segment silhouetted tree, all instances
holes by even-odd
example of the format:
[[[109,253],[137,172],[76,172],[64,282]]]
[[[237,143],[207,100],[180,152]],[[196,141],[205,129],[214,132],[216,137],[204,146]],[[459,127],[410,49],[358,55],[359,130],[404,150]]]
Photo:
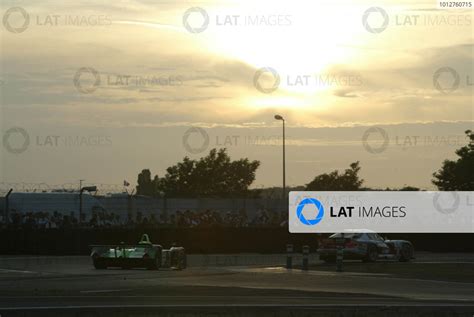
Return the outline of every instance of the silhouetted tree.
[[[464,131],[469,139],[469,144],[458,149],[455,152],[459,158],[455,161],[447,160],[444,161],[441,169],[433,174],[434,178],[431,182],[437,186],[439,190],[448,191],[454,190],[467,191],[472,191],[474,188],[474,133],[470,130]]]
[[[255,179],[255,172],[260,165],[260,161],[250,161],[246,158],[232,161],[226,152],[226,149],[212,149],[208,155],[196,161],[186,157],[182,161],[175,165],[168,168],[165,176],[159,180],[159,189],[169,197],[243,197],[248,191],[248,187],[252,184]]]
[[[358,161],[350,164],[350,168],[345,170],[345,171],[342,175],[336,170],[328,174],[326,173],[316,176],[313,181],[306,185],[306,190],[311,191],[355,191],[360,189],[363,182],[363,180],[359,178],[358,173],[360,169],[359,163]]]
[[[405,186],[397,190],[400,191],[420,191],[420,188],[415,187],[411,186]]]
[[[158,187],[159,179],[157,175],[156,174],[153,180],[151,178],[151,173],[149,169],[143,169],[141,173],[138,176],[137,184],[138,184],[136,188],[137,190],[137,195],[142,195],[147,196],[154,197],[158,195]]]

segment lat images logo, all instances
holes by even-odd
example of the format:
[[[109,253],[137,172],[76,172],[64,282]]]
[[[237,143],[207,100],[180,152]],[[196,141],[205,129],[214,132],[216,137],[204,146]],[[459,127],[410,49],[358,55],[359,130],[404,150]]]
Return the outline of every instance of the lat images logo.
[[[311,226],[318,224],[323,218],[324,216],[324,207],[320,201],[316,199],[312,198],[304,198],[299,204],[297,208],[297,216],[301,223]],[[316,208],[318,212],[315,218],[311,219],[307,219],[303,213],[303,209],[308,205],[312,205]]]

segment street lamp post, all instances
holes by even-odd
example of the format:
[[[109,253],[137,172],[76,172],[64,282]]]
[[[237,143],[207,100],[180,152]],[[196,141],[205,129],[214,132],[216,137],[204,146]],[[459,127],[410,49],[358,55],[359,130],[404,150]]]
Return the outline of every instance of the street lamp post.
[[[5,197],[5,207],[4,216],[4,220],[7,225],[9,224],[9,197],[13,190],[13,188],[11,188],[8,192]]]
[[[82,195],[84,191],[93,192],[93,191],[97,191],[97,187],[95,186],[85,186],[87,187],[82,187],[80,190],[79,199],[80,197],[79,202],[80,206],[79,207],[79,219],[78,221],[80,227],[82,224],[83,203],[82,199]]]
[[[283,166],[283,191],[282,196],[284,200],[286,196],[286,175],[285,156],[285,122],[284,118],[280,115],[279,116],[278,114],[273,117],[277,120],[281,120],[283,124]]]
[[[86,186],[84,187],[80,187],[79,196],[79,217],[78,224],[79,228],[82,228],[82,224],[83,204],[83,193],[84,191],[91,192],[97,191],[97,187],[95,186]],[[79,229],[76,242],[77,244],[77,252],[78,254],[82,254],[83,248],[82,249],[81,238],[81,232]],[[82,184],[82,179],[81,181],[81,186]]]

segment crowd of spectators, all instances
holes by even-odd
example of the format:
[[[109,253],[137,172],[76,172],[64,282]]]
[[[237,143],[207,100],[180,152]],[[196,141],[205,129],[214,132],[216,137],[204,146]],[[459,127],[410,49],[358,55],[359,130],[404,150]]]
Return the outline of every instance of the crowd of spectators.
[[[10,212],[8,225],[2,214],[0,223],[1,223],[3,228],[4,227],[30,229],[43,229],[66,228],[70,228],[75,227],[79,224],[77,218],[72,215],[66,215],[56,212],[52,213],[44,212],[33,212],[21,213],[14,210]]]
[[[215,226],[240,227],[269,226],[282,226],[286,225],[287,216],[285,212],[277,212],[260,209],[254,217],[248,217],[246,212],[242,210],[238,212],[223,212],[207,210],[200,212],[196,212],[188,210],[183,212],[179,211],[176,212],[176,220],[171,222],[175,223],[179,227],[210,227]]]
[[[282,227],[287,225],[287,216],[286,212],[279,212],[262,209],[250,218],[244,210],[236,212],[209,210],[197,211],[187,210],[183,211],[179,210],[172,213],[161,213],[137,212],[133,215],[128,215],[120,217],[118,214],[104,210],[94,210],[89,218],[83,215],[81,225],[76,214],[72,213],[66,214],[56,211],[51,213],[47,212],[28,212],[24,213],[13,210],[9,212],[9,222],[0,214],[0,229],[6,228],[21,229],[50,229],[61,228],[66,229],[82,227],[89,228],[132,228],[141,227],[150,228],[169,227],[190,228],[223,227],[233,227],[237,228],[250,227]]]

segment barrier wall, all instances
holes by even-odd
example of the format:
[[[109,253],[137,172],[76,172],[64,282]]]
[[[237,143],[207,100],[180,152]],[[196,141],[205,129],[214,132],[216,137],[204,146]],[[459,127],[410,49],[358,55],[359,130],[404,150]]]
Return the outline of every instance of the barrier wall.
[[[213,253],[284,253],[286,244],[293,243],[295,247],[295,252],[300,253],[302,245],[309,245],[311,254],[316,251],[318,244],[318,234],[290,234],[286,228],[162,228],[158,229],[71,229],[67,230],[59,229],[37,230],[0,230],[0,254],[62,255],[86,254],[90,253],[89,244],[117,244],[122,241],[126,243],[137,243],[143,233],[148,233],[152,242],[161,244],[165,247],[170,247],[173,242],[185,247],[188,253],[208,254]],[[391,239],[403,239],[410,240],[414,245],[416,250],[440,252],[474,252],[474,234],[382,234]]]

